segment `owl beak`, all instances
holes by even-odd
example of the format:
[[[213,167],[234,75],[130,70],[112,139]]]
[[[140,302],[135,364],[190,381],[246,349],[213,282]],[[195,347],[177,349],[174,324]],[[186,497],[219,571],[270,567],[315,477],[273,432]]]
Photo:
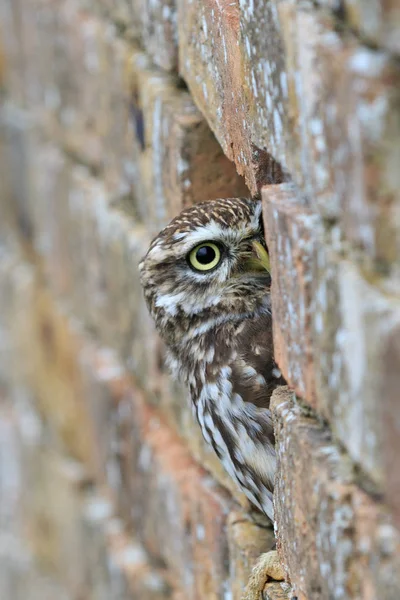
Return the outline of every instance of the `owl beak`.
[[[250,271],[265,271],[270,272],[270,262],[268,253],[262,243],[257,241],[253,241],[252,244],[253,256],[246,261],[246,265]]]

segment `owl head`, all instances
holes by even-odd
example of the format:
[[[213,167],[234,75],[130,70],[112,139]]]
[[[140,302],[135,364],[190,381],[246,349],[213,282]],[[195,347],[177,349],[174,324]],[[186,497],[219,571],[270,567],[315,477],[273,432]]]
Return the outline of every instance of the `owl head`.
[[[250,199],[234,198],[214,200],[198,204],[184,210],[153,240],[147,253],[139,265],[142,284],[149,309],[161,333],[173,325],[174,331],[187,329],[194,319],[198,322],[209,317],[217,318],[232,318],[236,315],[248,315],[255,311],[269,309],[268,289],[270,284],[269,261],[263,233],[261,203]]]

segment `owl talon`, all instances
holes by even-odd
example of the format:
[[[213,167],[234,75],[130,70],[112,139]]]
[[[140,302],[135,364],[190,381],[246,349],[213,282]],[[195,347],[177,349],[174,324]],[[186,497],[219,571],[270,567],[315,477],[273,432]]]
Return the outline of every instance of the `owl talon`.
[[[262,600],[262,593],[266,582],[270,579],[280,581],[284,580],[285,576],[283,568],[279,560],[278,553],[275,551],[271,551],[261,555],[253,569],[241,600]]]

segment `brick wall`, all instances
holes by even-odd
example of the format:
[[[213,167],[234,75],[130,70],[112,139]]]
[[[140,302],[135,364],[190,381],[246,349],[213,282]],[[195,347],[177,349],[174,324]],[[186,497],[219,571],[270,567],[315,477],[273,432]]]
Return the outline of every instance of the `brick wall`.
[[[269,583],[263,596],[270,600],[394,600],[400,597],[400,406],[400,6],[396,0],[322,0],[318,2],[268,0],[1,0],[0,16],[0,596],[6,600],[44,599],[81,600],[239,599],[256,556],[272,547],[272,533],[249,521],[246,504],[203,441],[186,402],[184,390],[170,380],[163,366],[163,350],[144,307],[136,267],[152,236],[184,206],[209,198],[258,194],[262,202],[272,266],[275,355],[289,386],[279,389],[272,400],[279,462],[275,497],[277,546],[291,586]]]

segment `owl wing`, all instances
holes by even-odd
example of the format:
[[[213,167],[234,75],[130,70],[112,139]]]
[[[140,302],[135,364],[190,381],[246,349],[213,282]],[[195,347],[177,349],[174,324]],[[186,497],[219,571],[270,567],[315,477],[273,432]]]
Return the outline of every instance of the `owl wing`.
[[[228,326],[219,331],[209,343],[215,343],[215,355],[213,363],[209,365],[206,371],[206,379],[214,388],[217,383],[218,395],[209,405],[213,426],[219,433],[220,443],[210,430],[214,448],[229,472],[233,474],[250,500],[272,519],[273,515],[272,497],[275,469],[274,432],[269,406],[271,394],[276,387],[284,382],[273,358],[273,346],[271,317],[266,315],[255,319],[247,319],[237,326]]]
[[[249,319],[244,322],[237,336],[236,343],[236,351],[232,356],[230,366],[232,371],[231,380],[233,394],[237,393],[243,401],[261,408],[269,408],[270,397],[275,388],[280,385],[285,385],[285,381],[274,359],[271,316],[267,314],[255,319]]]

